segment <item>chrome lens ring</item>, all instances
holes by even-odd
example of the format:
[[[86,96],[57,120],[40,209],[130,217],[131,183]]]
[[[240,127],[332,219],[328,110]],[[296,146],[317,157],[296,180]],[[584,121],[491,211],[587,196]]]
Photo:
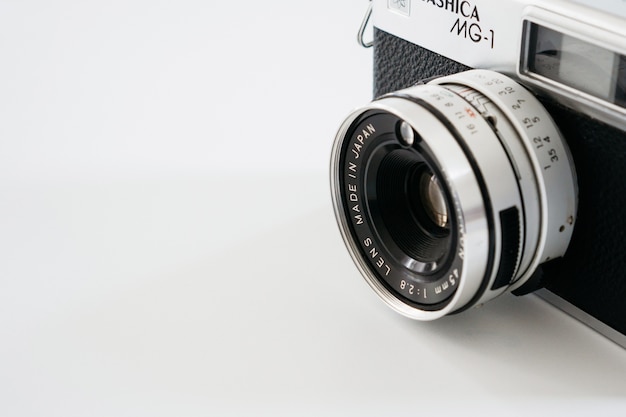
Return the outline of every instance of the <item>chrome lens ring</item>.
[[[395,310],[411,318],[429,320],[481,303],[524,281],[536,266],[547,258],[563,255],[575,216],[575,182],[568,152],[555,126],[539,102],[529,93],[507,77],[492,72],[472,71],[436,80],[433,84],[412,87],[384,97],[351,114],[337,133],[331,163],[331,183],[335,212],[343,238],[357,266],[376,293]],[[400,241],[408,241],[398,227],[392,226],[394,213],[379,209],[385,205],[397,208],[397,215],[403,218],[403,199],[395,197],[389,205],[383,187],[392,187],[392,182],[376,180],[387,171],[379,169],[390,155],[407,155],[406,166],[423,164],[433,183],[419,181],[418,188],[417,206],[423,205],[433,223],[450,231],[452,242],[443,246],[449,253],[428,264],[423,258],[439,252],[413,251]],[[533,134],[549,136],[562,159],[547,169],[542,152],[533,152]],[[557,238],[551,236],[551,223],[560,209],[546,207],[550,205],[572,208],[565,216],[567,225],[560,225]],[[544,192],[560,181],[566,181],[560,197],[553,198]],[[543,121],[541,129],[525,124],[527,119]],[[409,234],[431,233],[426,228],[414,227]],[[408,181],[400,185],[408,195],[413,193]],[[521,105],[525,110],[516,112],[503,107]],[[433,240],[416,239],[412,244],[422,245]],[[500,100],[502,95],[511,95],[515,100]],[[420,214],[415,214],[416,224],[420,223]],[[539,172],[539,168],[560,173]]]
[[[526,253],[523,266],[512,289],[519,287],[527,280],[541,263],[560,257],[565,253],[570,242],[577,213],[578,189],[575,169],[570,151],[557,126],[548,112],[532,93],[510,78],[496,72],[485,70],[472,70],[433,80],[433,83],[447,87],[458,86],[478,92],[484,96],[489,104],[485,105],[474,103],[484,116],[494,109],[502,114],[500,118],[504,123],[496,127],[503,132],[499,135],[503,145],[515,163],[521,189],[528,212],[526,216],[533,226],[538,226],[532,230],[527,246],[535,250]],[[531,206],[537,202],[539,213],[535,214]],[[518,133],[513,135],[512,130]]]

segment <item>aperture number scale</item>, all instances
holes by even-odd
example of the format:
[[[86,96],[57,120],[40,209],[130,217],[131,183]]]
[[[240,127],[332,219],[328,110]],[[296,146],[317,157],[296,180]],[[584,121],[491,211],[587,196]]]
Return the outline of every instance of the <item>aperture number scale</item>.
[[[459,279],[459,271],[456,267],[449,275],[448,278],[441,281],[436,285],[429,288],[433,291],[436,296],[446,291],[455,287]],[[404,279],[399,281],[399,288],[401,291],[413,296],[414,295],[423,297],[424,299],[428,299],[428,290],[427,286],[419,287]]]
[[[536,149],[538,150],[551,143],[550,136],[535,136],[533,139],[533,143]],[[521,120],[525,127],[528,129],[532,128],[541,122],[540,117],[536,116],[525,117]],[[555,148],[551,148],[546,152],[551,163],[555,163],[559,161],[558,153]],[[513,110],[518,111],[522,109],[525,102],[525,99],[518,99],[511,107]],[[506,95],[515,91],[512,88],[508,87],[498,93],[501,95]],[[550,169],[553,165],[547,164],[542,167],[546,170]]]

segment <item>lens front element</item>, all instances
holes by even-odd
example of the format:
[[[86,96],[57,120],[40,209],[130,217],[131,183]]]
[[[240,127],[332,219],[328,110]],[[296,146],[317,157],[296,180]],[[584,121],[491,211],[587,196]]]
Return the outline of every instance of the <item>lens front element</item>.
[[[420,159],[418,153],[402,149],[391,152],[384,157],[377,172],[377,201],[370,201],[370,205],[378,205],[383,222],[376,227],[386,227],[395,243],[403,252],[412,258],[426,264],[430,264],[429,270],[434,270],[449,249],[449,230],[438,226],[433,218],[435,215],[431,198],[428,194],[430,179],[434,177],[426,162]],[[441,193],[437,198],[441,200],[437,204],[443,205],[442,210],[447,212],[445,198]]]
[[[427,214],[432,222],[438,227],[442,229],[446,229],[448,224],[448,210],[444,195],[438,180],[431,172],[422,172],[420,176],[419,187],[420,191],[421,201]]]

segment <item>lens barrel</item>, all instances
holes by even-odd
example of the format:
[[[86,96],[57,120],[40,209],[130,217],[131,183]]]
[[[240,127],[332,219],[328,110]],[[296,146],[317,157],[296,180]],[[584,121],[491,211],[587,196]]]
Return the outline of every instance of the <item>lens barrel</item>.
[[[342,125],[336,137],[331,160],[331,187],[336,218],[345,243],[357,266],[374,291],[396,311],[415,319],[430,320],[480,304],[504,292],[521,286],[541,263],[562,256],[567,248],[576,216],[577,191],[575,174],[568,148],[549,114],[530,92],[508,77],[491,71],[474,70],[446,77],[384,96],[351,114]]]

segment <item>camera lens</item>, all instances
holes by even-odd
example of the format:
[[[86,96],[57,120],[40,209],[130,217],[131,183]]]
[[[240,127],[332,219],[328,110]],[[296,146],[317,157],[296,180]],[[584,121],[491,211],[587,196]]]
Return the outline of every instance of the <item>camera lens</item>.
[[[415,153],[402,149],[391,152],[384,157],[377,172],[376,184],[377,190],[377,201],[373,201],[372,205],[378,204],[383,222],[395,244],[408,256],[428,266],[429,270],[433,270],[448,250],[450,233],[447,227],[447,211],[445,199],[434,175],[423,160]]]
[[[577,194],[574,170],[567,146],[550,116],[532,94],[508,77],[491,71],[474,70],[442,78],[382,97],[350,115],[337,133],[331,160],[331,183],[334,207],[340,230],[350,253],[365,279],[380,297],[398,312],[415,319],[430,320],[480,304],[504,292],[522,286],[542,262],[564,255],[571,237],[576,211]]]
[[[443,229],[447,229],[448,223],[448,211],[442,189],[435,175],[428,171],[421,174],[419,185],[420,188],[421,202],[423,202],[424,208],[431,221],[438,227]]]

